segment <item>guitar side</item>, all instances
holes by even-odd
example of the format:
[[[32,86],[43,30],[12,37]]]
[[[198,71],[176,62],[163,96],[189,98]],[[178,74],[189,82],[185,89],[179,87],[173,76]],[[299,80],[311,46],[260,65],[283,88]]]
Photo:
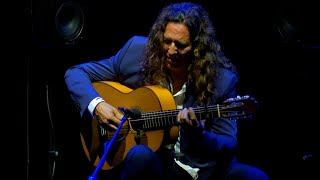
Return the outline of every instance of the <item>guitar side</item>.
[[[142,112],[150,112],[168,110],[176,109],[175,103],[172,94],[166,89],[159,86],[146,86],[134,90],[120,84],[120,83],[108,81],[100,81],[92,83],[94,87],[103,99],[108,103],[115,107],[135,108]],[[110,152],[109,152],[106,160],[102,168],[104,171],[112,168],[121,162],[132,147],[137,144],[135,138],[138,132],[130,125],[130,120],[124,123],[122,130],[128,128],[128,132],[125,138],[114,145],[114,149]],[[98,120],[93,119],[91,123],[92,134],[91,135],[90,142],[87,142],[82,131],[80,134],[83,148],[88,159],[92,162],[94,166],[98,165],[101,156],[103,152],[103,142],[100,142],[100,134],[98,126]],[[144,131],[142,130],[141,139],[140,143],[148,146],[154,151],[158,150],[163,143],[166,133],[164,129],[158,129],[150,131]],[[175,141],[178,136],[178,127],[170,128],[169,134],[172,141]]]

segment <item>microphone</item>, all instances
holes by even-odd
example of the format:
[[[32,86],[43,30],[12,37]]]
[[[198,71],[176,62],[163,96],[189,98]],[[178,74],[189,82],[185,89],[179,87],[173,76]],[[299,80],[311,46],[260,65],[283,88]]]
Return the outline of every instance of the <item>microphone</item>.
[[[128,109],[124,107],[119,107],[120,112],[121,111],[125,114],[132,119],[137,119],[141,118],[141,113],[138,109],[134,108]]]
[[[117,129],[113,135],[109,143],[109,141],[104,142],[104,153],[99,162],[92,175],[88,177],[88,180],[99,180],[96,176],[97,174],[104,164],[104,162],[108,153],[116,138],[123,124],[127,119],[127,115],[128,114],[124,113],[124,116],[123,116],[119,125]],[[121,110],[120,107],[119,110]],[[126,111],[122,111],[124,112]]]

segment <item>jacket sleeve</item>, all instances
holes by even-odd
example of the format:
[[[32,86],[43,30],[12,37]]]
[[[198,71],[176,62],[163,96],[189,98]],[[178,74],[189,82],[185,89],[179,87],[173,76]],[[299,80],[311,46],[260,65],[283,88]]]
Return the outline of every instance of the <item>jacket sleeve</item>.
[[[202,142],[203,146],[207,149],[209,154],[217,154],[217,156],[232,159],[237,148],[237,124],[235,119],[221,118],[214,118],[211,126],[210,124],[210,129],[206,130],[203,137]],[[216,83],[217,91],[217,98],[216,96],[217,103],[221,103],[228,98],[232,98],[236,97],[236,87],[238,80],[237,75],[225,69],[220,70],[220,75]]]
[[[182,129],[181,133],[185,136],[185,142],[182,144],[186,145],[184,151],[193,151],[187,154],[198,154],[198,158],[203,158],[204,159],[208,158],[215,161],[227,162],[233,158],[237,147],[237,125],[235,120],[224,118],[214,118],[209,120],[211,121],[209,127],[206,127],[204,133],[201,129],[201,131],[193,129],[193,130],[186,128]],[[224,100],[228,98],[236,97],[236,86],[238,78],[235,74],[227,70],[221,70],[220,75],[216,83],[217,91],[215,99],[219,99]],[[183,141],[183,138],[180,139]]]
[[[70,94],[72,99],[78,108],[81,116],[83,115],[92,99],[93,99],[99,95],[92,85],[92,82],[99,81],[116,81],[122,83],[137,83],[139,80],[138,74],[139,66],[138,60],[139,62],[143,47],[145,45],[146,37],[134,36],[125,43],[125,44],[115,55],[105,59],[94,61],[84,63],[72,66],[66,72],[64,77],[67,88]]]

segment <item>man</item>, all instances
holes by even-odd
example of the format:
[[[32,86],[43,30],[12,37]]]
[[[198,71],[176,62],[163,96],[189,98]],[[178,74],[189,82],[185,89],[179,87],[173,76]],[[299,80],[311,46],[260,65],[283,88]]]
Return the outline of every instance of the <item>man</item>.
[[[116,131],[124,114],[102,97],[92,83],[99,81],[115,81],[134,90],[146,86],[159,85],[171,92],[174,99],[175,107],[181,110],[175,114],[179,127],[179,136],[176,143],[165,145],[155,152],[146,145],[140,144],[132,147],[123,161],[115,167],[100,174],[112,179],[135,179],[139,178],[180,179],[209,179],[213,178],[242,179],[268,179],[267,175],[262,171],[254,167],[239,163],[235,159],[234,155],[237,148],[237,125],[235,120],[218,117],[197,117],[194,109],[202,106],[206,110],[211,106],[221,103],[227,99],[236,97],[236,86],[238,79],[236,69],[227,57],[225,57],[215,36],[215,31],[208,14],[200,5],[186,2],[173,4],[164,7],[152,27],[148,37],[134,36],[112,57],[97,61],[93,61],[73,66],[68,69],[65,75],[65,82],[73,100],[79,108],[81,116],[88,112],[96,121]]]

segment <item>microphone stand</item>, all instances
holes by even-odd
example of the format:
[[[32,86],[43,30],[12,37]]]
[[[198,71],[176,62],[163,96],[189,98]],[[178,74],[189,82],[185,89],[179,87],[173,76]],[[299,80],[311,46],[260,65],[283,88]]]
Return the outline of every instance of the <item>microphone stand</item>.
[[[127,119],[127,117],[128,116],[124,115],[118,127],[111,140],[110,141],[106,141],[104,144],[104,153],[99,162],[92,175],[88,177],[88,180],[99,180],[96,176],[99,171],[103,165],[107,155],[111,147],[114,142],[116,137],[120,130],[123,124]]]

